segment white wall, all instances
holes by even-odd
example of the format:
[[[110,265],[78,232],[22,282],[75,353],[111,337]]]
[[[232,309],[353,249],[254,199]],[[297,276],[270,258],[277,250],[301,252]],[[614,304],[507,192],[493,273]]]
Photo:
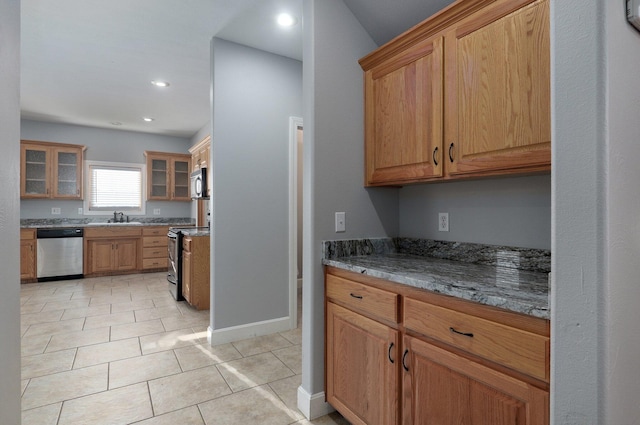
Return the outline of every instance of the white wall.
[[[605,307],[606,212],[605,208],[607,179],[606,164],[608,155],[605,137],[606,111],[604,76],[605,53],[602,49],[604,21],[600,0],[565,0],[551,2],[552,91],[552,261],[551,304],[551,421],[555,425],[624,424],[637,423],[637,414],[618,422],[606,422],[603,406],[606,393],[603,351],[606,328]],[[619,2],[619,13],[623,12],[623,4]]]
[[[512,246],[528,248],[550,249],[551,241],[551,178],[549,174],[537,176],[498,178],[482,180],[415,185],[402,188],[399,195],[400,227],[399,237],[416,237],[439,240]],[[449,212],[450,232],[439,232],[437,224],[439,212]]]
[[[324,280],[322,262],[321,240],[333,239],[394,236],[398,234],[398,190],[386,188],[364,189],[363,116],[362,71],[357,60],[377,47],[341,0],[304,0],[304,116],[304,196],[303,321],[303,373],[301,391],[307,399],[298,401],[303,410],[313,416],[318,413],[313,406],[309,409],[310,397],[322,404],[324,388]],[[346,233],[334,233],[334,214],[337,210],[346,212]]]
[[[602,382],[601,388],[605,393],[603,405],[604,423],[613,425],[618,424],[637,423],[640,417],[640,404],[637,399],[640,392],[640,368],[638,364],[640,349],[640,334],[637,329],[640,322],[640,199],[640,167],[635,159],[640,158],[640,51],[640,33],[627,23],[622,2],[604,2],[605,28],[605,41],[603,54],[606,58],[605,86],[607,103],[605,139],[607,148],[606,161],[606,208],[605,275],[602,302],[602,316],[605,321],[601,351],[603,355]]]
[[[27,120],[21,120],[21,139],[76,144],[86,146],[85,159],[90,160],[130,163],[145,163],[144,150],[178,153],[187,153],[191,143],[189,139],[185,138],[135,132]],[[83,206],[83,201],[57,200],[37,200],[29,199],[21,201],[21,218],[25,219],[46,218],[82,218],[78,213],[78,208]],[[146,215],[150,217],[192,217],[191,202],[148,201]],[[50,211],[52,207],[61,207],[61,214],[53,216]],[[153,216],[151,210],[155,208],[160,208],[161,215]]]
[[[18,425],[20,421],[20,362],[19,269],[19,187],[19,140],[20,136],[19,119],[20,115],[19,78],[20,16],[20,1],[1,1],[0,6],[0,62],[2,69],[0,73],[0,147],[3,157],[3,165],[0,169],[0,200],[0,229],[4,246],[9,248],[3,249],[0,258],[0,287],[2,295],[0,301],[0,425]]]
[[[213,128],[212,163],[213,167],[212,216],[212,293],[211,328],[214,333],[224,333],[224,329],[286,318],[281,322],[288,324],[289,311],[288,242],[288,175],[289,116],[302,116],[302,64],[298,61],[215,38],[212,42],[213,60]]]

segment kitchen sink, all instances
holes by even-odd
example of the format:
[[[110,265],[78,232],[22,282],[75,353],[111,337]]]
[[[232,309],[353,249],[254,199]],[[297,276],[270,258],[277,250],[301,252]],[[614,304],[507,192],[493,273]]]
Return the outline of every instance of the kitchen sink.
[[[133,222],[97,222],[87,223],[86,226],[123,226],[140,225],[143,223],[139,222],[135,222],[131,221]]]

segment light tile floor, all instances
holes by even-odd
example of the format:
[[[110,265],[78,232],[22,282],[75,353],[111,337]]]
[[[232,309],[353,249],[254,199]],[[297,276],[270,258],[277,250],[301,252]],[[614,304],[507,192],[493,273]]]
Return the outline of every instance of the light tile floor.
[[[281,425],[296,424],[349,425],[337,412],[310,422],[296,409],[297,389],[301,381],[301,328],[276,334],[210,347],[206,339],[210,311],[196,311],[184,302],[176,302],[168,292],[165,273],[155,273],[28,284],[21,285],[22,385],[22,425],[121,424],[160,425],[235,425],[240,424]]]

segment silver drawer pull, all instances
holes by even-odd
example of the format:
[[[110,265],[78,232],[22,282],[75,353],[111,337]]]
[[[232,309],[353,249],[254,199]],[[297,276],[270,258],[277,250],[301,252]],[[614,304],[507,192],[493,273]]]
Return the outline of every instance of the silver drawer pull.
[[[450,327],[449,330],[454,333],[457,334],[472,338],[473,338],[474,334],[473,333],[469,333],[461,332],[452,327]]]

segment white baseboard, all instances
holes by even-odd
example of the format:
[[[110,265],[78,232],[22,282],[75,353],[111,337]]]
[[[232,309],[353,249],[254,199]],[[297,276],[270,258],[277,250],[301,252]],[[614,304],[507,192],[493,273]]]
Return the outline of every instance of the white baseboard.
[[[269,334],[286,331],[291,329],[291,321],[289,317],[274,319],[260,322],[256,322],[243,325],[213,330],[210,325],[207,330],[207,339],[210,345],[217,345]]]
[[[312,420],[330,413],[336,410],[329,404],[325,400],[325,393],[322,392],[311,395],[301,386],[298,388],[297,407],[305,416],[308,420]]]

